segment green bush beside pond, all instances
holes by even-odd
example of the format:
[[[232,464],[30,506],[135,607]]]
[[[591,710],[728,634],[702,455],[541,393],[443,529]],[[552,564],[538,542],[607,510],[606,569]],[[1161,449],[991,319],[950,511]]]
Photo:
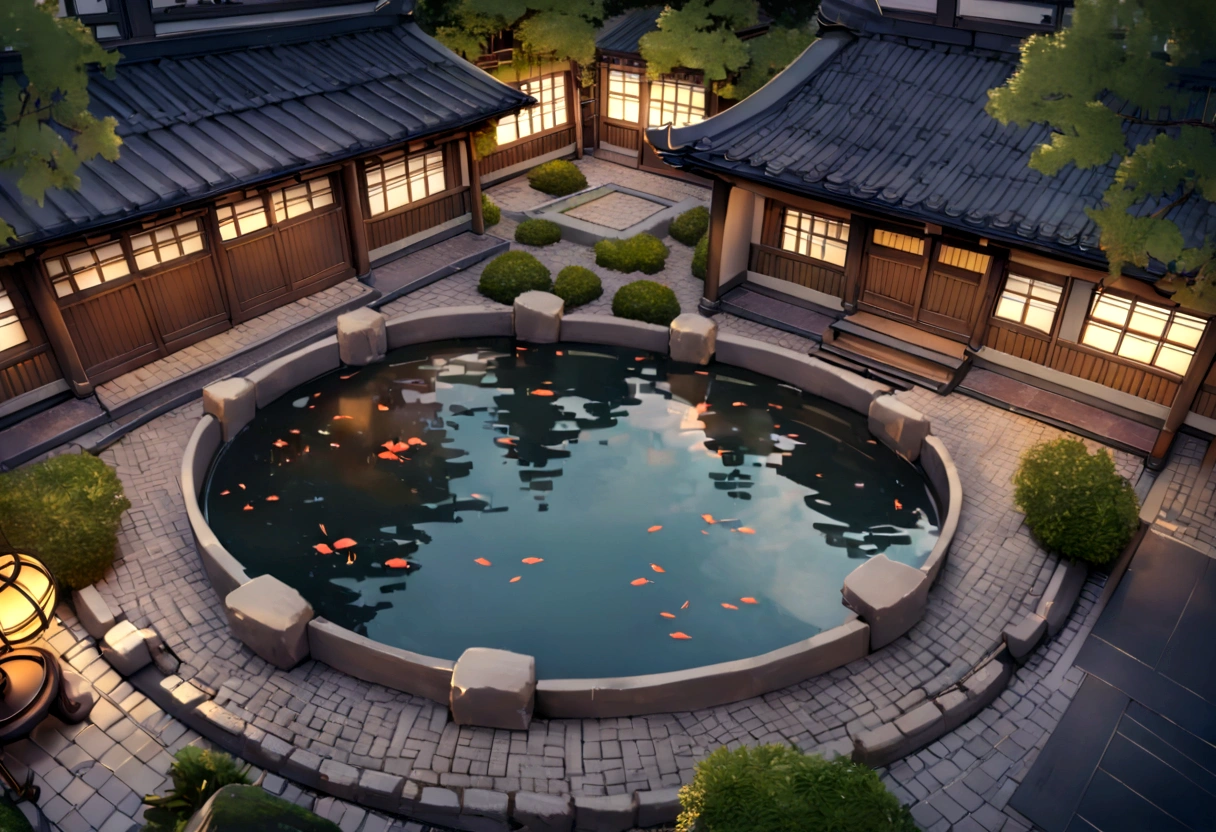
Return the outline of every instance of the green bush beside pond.
[[[500,222],[501,218],[501,210],[488,196],[483,193],[481,197],[483,218],[485,227],[488,228],[493,226]]]
[[[161,796],[147,795],[143,801],[149,807],[145,812],[145,832],[179,832],[196,812],[220,789],[229,785],[248,785],[249,765],[239,763],[226,753],[186,746],[177,752],[170,770],[173,787],[168,794]]]
[[[638,280],[625,285],[616,291],[612,304],[612,311],[615,316],[663,326],[668,326],[681,312],[680,306],[673,290],[666,286],[650,280]]]
[[[605,239],[595,243],[596,264],[600,266],[624,273],[639,271],[650,276],[663,270],[669,251],[668,247],[653,235],[642,233],[624,240],[612,239]]]
[[[696,245],[701,238],[707,234],[709,225],[709,211],[704,207],[698,206],[680,214],[670,225],[669,233],[675,240],[690,246]]]
[[[538,246],[544,246],[553,244],[561,240],[562,234],[561,228],[558,224],[548,220],[538,219],[525,219],[517,225],[514,237],[516,242],[527,245]]]
[[[335,824],[302,807],[269,793],[259,786],[245,785],[229,785],[219,790],[205,809],[197,814],[190,825],[189,832],[339,832],[340,828]]]
[[[532,255],[521,251],[508,251],[492,260],[484,269],[479,280],[478,291],[483,295],[502,304],[512,304],[518,295],[530,290],[551,291],[552,285],[549,270]]]
[[[567,266],[560,271],[554,283],[553,292],[563,299],[567,311],[590,302],[600,297],[603,293],[602,282],[598,275],[588,269],[578,266]]]
[[[130,506],[115,471],[92,454],[64,454],[0,476],[0,531],[12,547],[36,557],[46,565],[63,591],[83,588],[101,579],[113,562],[121,516]]]
[[[585,189],[588,184],[584,175],[575,164],[566,160],[554,160],[535,167],[528,174],[528,180],[531,187],[544,193],[554,196],[565,196]]]
[[[691,265],[692,275],[702,280],[706,278],[707,269],[708,247],[708,232],[697,241],[695,248]]]

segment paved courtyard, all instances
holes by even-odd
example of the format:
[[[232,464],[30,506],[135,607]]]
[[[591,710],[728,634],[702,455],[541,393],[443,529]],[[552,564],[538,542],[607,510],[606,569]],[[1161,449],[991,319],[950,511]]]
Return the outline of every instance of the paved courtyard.
[[[181,663],[177,673],[247,723],[246,734],[344,764],[446,786],[599,796],[675,786],[689,780],[696,762],[722,743],[791,742],[808,751],[859,733],[952,684],[1000,642],[1003,627],[1034,608],[1056,563],[1034,544],[1012,503],[1011,476],[1024,449],[1062,434],[1057,429],[956,394],[944,398],[917,388],[898,395],[927,414],[956,460],[966,496],[959,531],[922,621],[896,643],[846,667],[763,697],[701,711],[622,719],[536,720],[526,733],[455,726],[440,704],[355,680],[312,660],[287,673],[266,664],[233,638],[193,547],[178,481],[181,454],[202,408],[196,401],[139,427],[101,455],[116,468],[133,505],[123,522],[115,568],[97,588],[116,611],[161,634]],[[1015,832],[1029,827],[1005,804],[1080,683],[1080,671],[1070,669],[1070,648],[1091,618],[1103,578],[1093,576],[1065,631],[1040,649],[993,705],[943,739],[881,772],[923,828],[937,832]],[[20,771],[32,766],[44,790],[42,810],[52,826],[71,832],[125,832],[139,820],[138,795],[163,788],[170,755],[185,743],[205,741],[168,716],[112,672],[73,619],[47,638],[104,696],[85,726],[67,727],[48,721],[30,740],[4,748],[4,759]],[[267,776],[266,786],[333,818],[348,832],[421,828],[302,790],[276,776]],[[389,316],[430,308],[491,303],[475,292],[480,264],[383,306]],[[1199,491],[1206,502],[1174,518],[1175,528],[1211,535],[1212,486],[1194,483],[1204,444],[1186,438],[1171,468],[1179,493]],[[614,288],[641,275],[624,276],[596,268],[591,250],[565,242],[532,251],[554,272],[566,265],[584,265],[602,274],[606,293],[583,310],[608,315]],[[702,284],[690,275],[691,249],[668,238],[672,254],[655,279],[672,287],[685,311],[695,309]],[[727,315],[719,315],[720,329],[808,352],[814,342]],[[589,159],[580,163],[593,186],[610,180],[641,190],[656,177]],[[535,193],[517,179],[488,191],[501,206],[522,211]],[[689,183],[660,180],[667,198],[709,195]],[[1118,470],[1135,481],[1141,475],[1141,459],[1116,451]],[[514,225],[506,219],[490,232],[511,240]]]

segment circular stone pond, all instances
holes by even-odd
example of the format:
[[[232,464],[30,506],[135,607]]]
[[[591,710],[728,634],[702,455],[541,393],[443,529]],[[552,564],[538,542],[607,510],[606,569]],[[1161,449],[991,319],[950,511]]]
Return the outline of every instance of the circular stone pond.
[[[871,437],[864,416],[764,376],[717,362],[701,368],[635,349],[573,344],[523,345],[507,337],[429,343],[395,350],[380,364],[331,372],[269,403],[216,457],[202,496],[207,522],[250,577],[268,573],[296,588],[323,618],[387,645],[454,661],[469,647],[494,647],[535,656],[537,678],[590,678],[662,673],[757,656],[838,626],[852,615],[840,602],[843,578],[876,554],[919,568],[938,540],[939,515],[923,472]]]

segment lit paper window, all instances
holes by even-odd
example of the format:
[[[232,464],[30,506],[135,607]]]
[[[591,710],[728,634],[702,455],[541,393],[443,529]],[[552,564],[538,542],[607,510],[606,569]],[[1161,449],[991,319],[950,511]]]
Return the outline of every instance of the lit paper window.
[[[1186,373],[1206,324],[1203,319],[1149,303],[1102,293],[1094,301],[1080,342],[1087,346],[1134,361],[1156,367],[1181,376]]]
[[[131,236],[132,251],[137,269],[144,270],[202,251],[204,247],[201,223],[196,219],[190,219]]]
[[[705,113],[705,92],[703,87],[691,83],[668,80],[650,82],[650,92],[648,122],[652,128],[669,124],[676,128],[702,121]]]
[[[28,340],[22,324],[18,317],[13,303],[6,290],[0,287],[0,352],[19,346]]]
[[[226,242],[268,227],[269,222],[264,203],[261,197],[218,207],[217,213],[221,238]]]
[[[62,298],[124,277],[130,274],[129,264],[120,243],[113,242],[65,255],[46,259],[44,263],[57,297]]]
[[[325,176],[296,185],[274,191],[270,194],[276,222],[281,222],[307,214],[333,204],[333,195],[330,177]]]
[[[784,250],[810,257],[843,267],[845,263],[849,230],[849,223],[786,208],[783,217],[782,235],[780,247]]]
[[[881,246],[917,255],[924,255],[924,239],[881,229],[875,229],[873,233],[873,242]]]
[[[1051,333],[1062,294],[1062,287],[1045,281],[1010,274],[1000,297],[994,313],[995,317],[1021,324],[1046,333]]]
[[[639,121],[640,115],[640,75],[616,70],[609,70],[608,97],[608,117],[617,120],[635,123]]]
[[[567,105],[565,73],[561,73],[521,84],[521,91],[535,98],[538,103],[499,120],[496,131],[496,138],[499,145],[509,144],[525,137],[566,124],[569,119]]]
[[[986,272],[991,259],[989,255],[942,244],[939,249],[937,257],[939,263],[979,274]]]
[[[446,186],[442,151],[436,150],[409,156],[399,153],[364,161],[370,215],[378,215],[444,191]]]

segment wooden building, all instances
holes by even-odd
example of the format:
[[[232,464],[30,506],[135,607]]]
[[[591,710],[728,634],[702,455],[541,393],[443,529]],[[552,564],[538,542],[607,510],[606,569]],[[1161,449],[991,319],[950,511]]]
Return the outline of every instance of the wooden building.
[[[13,225],[19,238],[0,248],[0,418],[69,392],[86,397],[94,386],[267,311],[355,276],[366,276],[372,265],[468,229],[482,230],[478,161],[470,150],[469,133],[533,100],[457,58],[422,32],[398,0],[375,12],[369,4],[289,0],[233,6],[166,5],[157,0],[91,0],[67,6],[124,55],[113,80],[96,73],[89,84],[94,114],[116,116],[123,143],[118,161],[93,160],[82,166],[79,191],[50,191],[41,207],[19,193],[14,172],[0,173],[0,215]],[[18,72],[19,57],[0,55],[0,73]]]
[[[1216,327],[1208,314],[1181,306],[1153,288],[1159,274],[1130,271],[1111,283],[1097,228],[1084,209],[1099,203],[1114,174],[1114,166],[1044,176],[1026,167],[1032,148],[1050,139],[1046,126],[1004,127],[986,114],[987,91],[1001,85],[1017,67],[1019,40],[1034,31],[1049,31],[1067,21],[1067,3],[958,0],[890,0],[880,9],[874,0],[826,0],[821,7],[821,38],[768,86],[721,115],[677,130],[650,130],[647,137],[667,164],[713,179],[709,263],[702,308],[707,314],[731,305],[734,294],[752,292],[830,317],[822,336],[824,358],[882,377],[903,379],[946,393],[976,368],[1121,415],[1159,430],[1149,463],[1161,465],[1178,430],[1216,434]],[[1216,208],[1198,199],[1169,211],[1193,245],[1216,231]],[[1201,117],[1207,89],[1197,90],[1194,117]],[[1153,129],[1131,124],[1128,132]]]

